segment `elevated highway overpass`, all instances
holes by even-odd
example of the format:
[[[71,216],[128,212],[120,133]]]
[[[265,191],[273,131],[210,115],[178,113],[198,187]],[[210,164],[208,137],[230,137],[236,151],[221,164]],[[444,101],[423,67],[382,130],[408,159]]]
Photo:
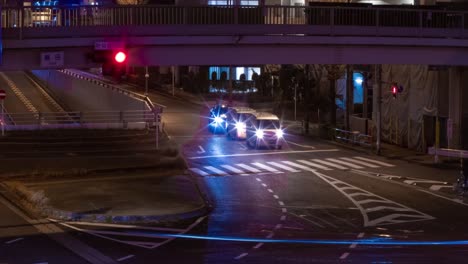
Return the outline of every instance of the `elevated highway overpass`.
[[[152,65],[224,65],[257,64],[407,64],[468,65],[468,13],[461,11],[432,10],[412,8],[364,8],[273,6],[254,7],[172,6],[121,6],[107,7],[86,6],[82,7],[39,7],[3,8],[2,13],[2,34],[3,56],[0,70],[14,70],[52,68],[86,68],[97,66],[90,58],[97,42],[116,42],[124,44],[129,54],[129,64],[137,66]],[[45,52],[64,52],[63,65],[41,65],[41,55]]]

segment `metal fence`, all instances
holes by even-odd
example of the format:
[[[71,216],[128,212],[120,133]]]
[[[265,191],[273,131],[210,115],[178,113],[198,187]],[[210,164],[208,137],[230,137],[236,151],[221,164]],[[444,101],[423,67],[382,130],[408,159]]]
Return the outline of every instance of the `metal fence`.
[[[335,129],[335,133],[334,137],[336,141],[358,145],[359,145],[372,148],[374,146],[373,142],[372,137],[368,135],[362,134],[358,131],[350,131],[338,129]]]
[[[90,6],[62,7],[3,7],[1,15],[2,28],[67,27],[98,26],[127,26],[150,25],[212,25],[233,24],[256,25],[260,24],[291,25],[387,27],[394,27],[464,29],[468,26],[468,13],[461,11],[437,10],[410,8],[356,7],[322,7],[300,6],[160,6],[153,6]]]
[[[92,112],[48,112],[26,113],[11,113],[5,114],[5,122],[0,122],[4,126],[5,130],[26,130],[49,129],[83,128],[94,129],[130,128],[133,129],[142,129],[154,126],[158,121],[156,119],[157,115],[154,111],[140,110],[132,111],[114,111]]]

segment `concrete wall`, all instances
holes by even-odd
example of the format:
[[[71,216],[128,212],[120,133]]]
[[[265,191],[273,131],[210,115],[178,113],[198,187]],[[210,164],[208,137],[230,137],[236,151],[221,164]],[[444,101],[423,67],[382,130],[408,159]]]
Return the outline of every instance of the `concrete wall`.
[[[145,103],[112,90],[90,82],[86,80],[78,79],[58,71],[52,70],[36,70],[31,72],[47,84],[47,88],[62,102],[66,104],[71,111],[117,111],[140,110],[145,110]]]

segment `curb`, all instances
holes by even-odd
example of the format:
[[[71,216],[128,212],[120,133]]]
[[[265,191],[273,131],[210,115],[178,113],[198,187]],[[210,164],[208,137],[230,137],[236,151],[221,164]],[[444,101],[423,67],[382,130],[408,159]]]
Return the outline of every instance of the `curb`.
[[[159,215],[114,215],[92,214],[85,214],[74,212],[61,210],[50,207],[42,210],[41,213],[47,215],[48,218],[64,221],[78,221],[99,223],[132,224],[148,224],[175,223],[180,221],[184,221],[201,217],[206,215],[210,212],[206,205],[202,205],[194,210],[182,213]]]

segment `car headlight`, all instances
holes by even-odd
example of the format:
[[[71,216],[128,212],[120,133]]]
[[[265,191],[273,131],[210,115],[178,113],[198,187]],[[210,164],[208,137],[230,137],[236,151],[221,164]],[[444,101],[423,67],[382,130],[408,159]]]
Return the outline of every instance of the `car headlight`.
[[[245,129],[246,127],[245,123],[241,122],[237,122],[235,125],[236,129],[241,130],[241,129]]]
[[[284,133],[281,129],[277,129],[276,131],[276,135],[278,138],[282,138],[284,134]]]
[[[218,124],[222,123],[223,121],[223,119],[221,117],[217,116],[214,118],[214,122]]]
[[[262,139],[264,135],[264,134],[263,130],[256,130],[256,137]]]

